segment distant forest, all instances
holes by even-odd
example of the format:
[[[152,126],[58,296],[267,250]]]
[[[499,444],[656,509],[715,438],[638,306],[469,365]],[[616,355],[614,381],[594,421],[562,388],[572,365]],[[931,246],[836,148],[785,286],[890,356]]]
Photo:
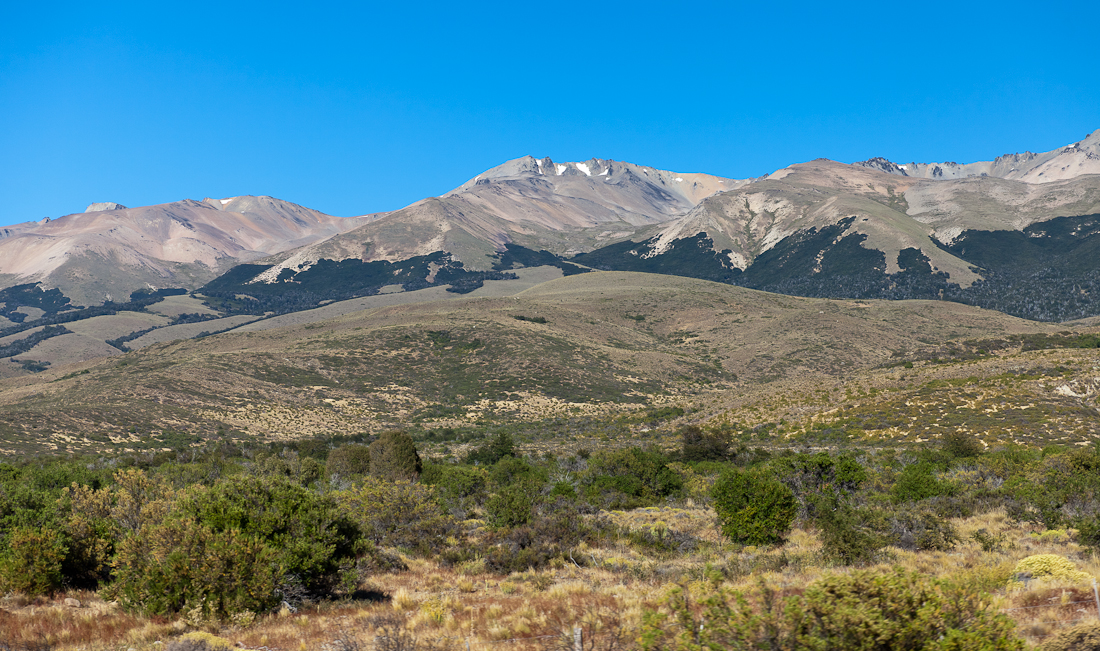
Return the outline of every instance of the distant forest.
[[[902,272],[887,275],[885,253],[861,246],[867,236],[855,233],[843,235],[856,218],[850,217],[831,226],[795,233],[757,257],[745,271],[732,266],[726,251],[714,251],[713,241],[703,233],[675,241],[667,251],[653,256],[655,238],[640,243],[622,242],[574,257],[571,261],[597,269],[660,273],[705,279],[776,293],[819,298],[904,299],[942,299],[981,307],[1036,321],[1064,321],[1100,314],[1100,215],[1061,217],[1017,231],[964,231],[951,245],[937,243],[942,249],[970,263],[983,279],[964,289],[941,272],[933,272],[929,258],[913,247],[901,251],[897,260]]]

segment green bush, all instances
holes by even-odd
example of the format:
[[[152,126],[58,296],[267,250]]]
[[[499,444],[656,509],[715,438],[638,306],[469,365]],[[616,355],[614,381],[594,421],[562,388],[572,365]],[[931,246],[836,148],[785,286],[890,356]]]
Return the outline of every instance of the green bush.
[[[348,444],[336,448],[330,452],[326,461],[326,476],[331,477],[350,478],[365,475],[370,472],[370,447],[360,444]]]
[[[489,473],[482,468],[460,465],[427,464],[420,478],[421,483],[435,487],[439,499],[453,511],[468,512],[472,506],[481,502],[485,497],[489,479]]]
[[[954,431],[944,434],[941,438],[941,448],[947,453],[953,457],[958,458],[969,458],[978,457],[984,452],[985,448],[980,439],[973,435],[965,432]]]
[[[494,465],[503,458],[517,456],[517,451],[513,438],[505,432],[500,432],[489,441],[467,454],[464,461],[468,464],[476,464],[486,466]]]
[[[869,508],[855,508],[845,500],[825,497],[819,500],[816,505],[816,515],[814,521],[819,529],[819,535],[822,545],[821,553],[827,560],[844,565],[865,564],[875,560],[888,541],[880,532],[884,526],[881,513]]]
[[[365,539],[377,545],[403,547],[427,554],[445,545],[445,539],[456,531],[455,520],[448,515],[437,501],[432,488],[404,480],[391,482],[369,477],[362,486],[350,490],[340,491],[334,495],[342,514],[357,524]]]
[[[829,577],[810,584],[803,595],[780,596],[762,584],[754,600],[723,586],[718,576],[712,576],[706,590],[695,599],[687,587],[679,586],[670,590],[663,608],[644,611],[638,642],[643,651],[712,651],[720,649],[783,649],[794,651],[1020,651],[1025,643],[1014,635],[1012,620],[992,608],[988,594],[943,582],[926,580],[921,575],[898,570],[883,573],[865,572]]]
[[[792,490],[799,504],[799,519],[813,518],[815,505],[821,496],[827,496],[832,499],[839,499],[856,491],[867,481],[867,472],[859,462],[849,455],[840,455],[835,458],[824,452],[810,454],[787,454],[770,459],[768,465],[779,479]]]
[[[495,463],[489,472],[492,485],[498,489],[518,482],[522,482],[530,486],[540,486],[547,481],[548,475],[545,469],[536,466],[525,459],[514,457],[504,457]]]
[[[307,591],[324,593],[337,585],[341,568],[354,561],[361,533],[354,522],[339,512],[333,499],[316,493],[288,480],[276,477],[234,476],[207,489],[192,490],[177,502],[178,517],[191,518],[217,534],[233,530],[264,543],[277,551],[278,563],[286,575],[295,577]]]
[[[534,510],[535,500],[534,492],[531,487],[521,483],[507,486],[499,491],[487,500],[485,508],[488,524],[492,527],[498,529],[516,527],[531,522]]]
[[[730,455],[731,440],[728,432],[720,431],[705,431],[697,425],[689,425],[680,430],[679,434],[681,438],[681,456],[684,462],[703,461],[717,461],[726,460]]]
[[[891,495],[895,503],[914,502],[938,496],[948,496],[954,494],[956,488],[949,482],[938,479],[934,474],[938,468],[935,464],[925,462],[909,464],[899,473],[891,490]]]
[[[28,596],[35,596],[53,593],[62,587],[62,564],[66,557],[67,550],[60,532],[47,528],[18,527],[9,532],[6,542],[6,548],[0,558],[0,585],[5,590],[16,591]]]
[[[668,460],[663,453],[653,449],[628,448],[620,450],[601,451],[592,455],[588,461],[589,466],[582,480],[589,498],[601,501],[606,508],[631,508],[653,503],[658,499],[679,493],[683,487],[683,480],[679,475],[667,467]]]
[[[786,486],[766,473],[759,471],[730,470],[718,478],[711,490],[714,508],[717,514],[719,528],[725,537],[736,543],[748,545],[770,545],[782,543],[790,529],[797,511],[797,504],[793,492]]]
[[[277,550],[234,527],[218,531],[193,519],[172,519],[158,525],[149,525],[122,541],[115,561],[116,581],[108,588],[108,594],[117,598],[126,606],[150,614],[167,615],[196,610],[205,618],[225,619],[237,613],[269,611],[281,601],[277,589],[286,572]]]
[[[956,529],[951,523],[930,509],[909,508],[895,510],[888,518],[890,527],[890,541],[894,546],[911,551],[931,550],[944,551],[953,548],[959,539]]]
[[[378,439],[369,446],[370,465],[370,474],[377,478],[389,481],[406,480],[413,480],[422,472],[422,463],[412,438],[408,433],[394,430],[382,433]]]
[[[1091,517],[1080,517],[1075,520],[1074,525],[1077,530],[1077,542],[1083,546],[1090,548],[1096,552],[1100,552],[1100,515],[1094,515]]]
[[[1041,651],[1100,651],[1100,622],[1084,622],[1067,630],[1063,630],[1047,639],[1040,648]]]
[[[941,581],[928,580],[917,572],[907,572],[899,568],[886,573],[867,571],[828,577],[810,585],[801,599],[791,605],[787,613],[794,638],[811,642],[800,648],[822,648],[852,650],[888,649],[892,651],[925,650],[1015,650],[1024,648],[1023,641],[1013,635],[1014,624],[1009,618],[993,609],[988,595]]]

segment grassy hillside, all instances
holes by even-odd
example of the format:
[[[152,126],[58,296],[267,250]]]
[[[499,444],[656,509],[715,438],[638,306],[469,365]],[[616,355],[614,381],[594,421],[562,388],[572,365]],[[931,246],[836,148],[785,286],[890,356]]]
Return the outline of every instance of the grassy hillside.
[[[9,454],[51,450],[82,451],[120,444],[137,449],[167,447],[217,436],[279,438],[362,433],[398,426],[457,430],[480,436],[499,427],[519,428],[529,438],[636,436],[648,428],[634,416],[671,403],[689,410],[683,420],[723,420],[756,426],[831,409],[849,393],[875,404],[887,387],[916,387],[918,376],[957,373],[954,364],[918,361],[957,342],[979,338],[1055,332],[1055,328],[947,302],[836,301],[785,297],[705,281],[646,274],[614,272],[585,274],[545,282],[510,298],[466,298],[374,308],[324,321],[155,344],[121,356],[46,371],[0,383],[0,445]],[[967,373],[998,375],[1008,347]],[[881,368],[916,358],[921,368],[902,373]],[[1025,385],[1045,380],[1027,375]],[[1056,367],[1039,359],[1033,366]]]

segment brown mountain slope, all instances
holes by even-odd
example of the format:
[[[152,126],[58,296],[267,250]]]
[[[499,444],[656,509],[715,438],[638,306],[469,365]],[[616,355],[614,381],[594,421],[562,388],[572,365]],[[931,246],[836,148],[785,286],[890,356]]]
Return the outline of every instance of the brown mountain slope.
[[[739,187],[749,182],[702,174],[682,174],[621,162],[594,158],[582,163],[562,163],[526,156],[492,168],[443,196],[423,200],[328,240],[273,259],[277,266],[262,277],[274,279],[283,268],[308,266],[322,258],[396,261],[441,250],[450,252],[470,270],[490,269],[495,254],[511,241],[535,250],[544,249],[560,254],[583,252],[615,239],[627,237],[644,227],[672,220],[717,191]]]
[[[359,219],[343,219],[269,197],[242,196],[229,199],[197,201],[189,200],[146,207],[78,213],[45,222],[13,228],[11,235],[0,240],[0,273],[12,283],[42,281],[47,287],[58,287],[76,303],[95,304],[110,299],[125,300],[130,292],[145,287],[194,287],[224,271],[227,266],[323,239],[358,225]]]

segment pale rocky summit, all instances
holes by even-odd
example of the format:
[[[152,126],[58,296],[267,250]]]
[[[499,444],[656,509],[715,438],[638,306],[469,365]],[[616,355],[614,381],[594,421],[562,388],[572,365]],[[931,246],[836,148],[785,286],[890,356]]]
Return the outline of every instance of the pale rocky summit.
[[[1002,155],[993,160],[962,164],[953,162],[897,164],[881,157],[877,157],[853,164],[896,175],[935,180],[944,180],[981,177],[991,177],[1035,183],[1049,183],[1066,180],[1089,174],[1100,174],[1100,129],[1078,142],[1044,153],[1026,152]]]
[[[84,212],[86,213],[117,210],[125,210],[127,206],[112,202],[102,202],[100,203],[93,203],[88,206]]]

